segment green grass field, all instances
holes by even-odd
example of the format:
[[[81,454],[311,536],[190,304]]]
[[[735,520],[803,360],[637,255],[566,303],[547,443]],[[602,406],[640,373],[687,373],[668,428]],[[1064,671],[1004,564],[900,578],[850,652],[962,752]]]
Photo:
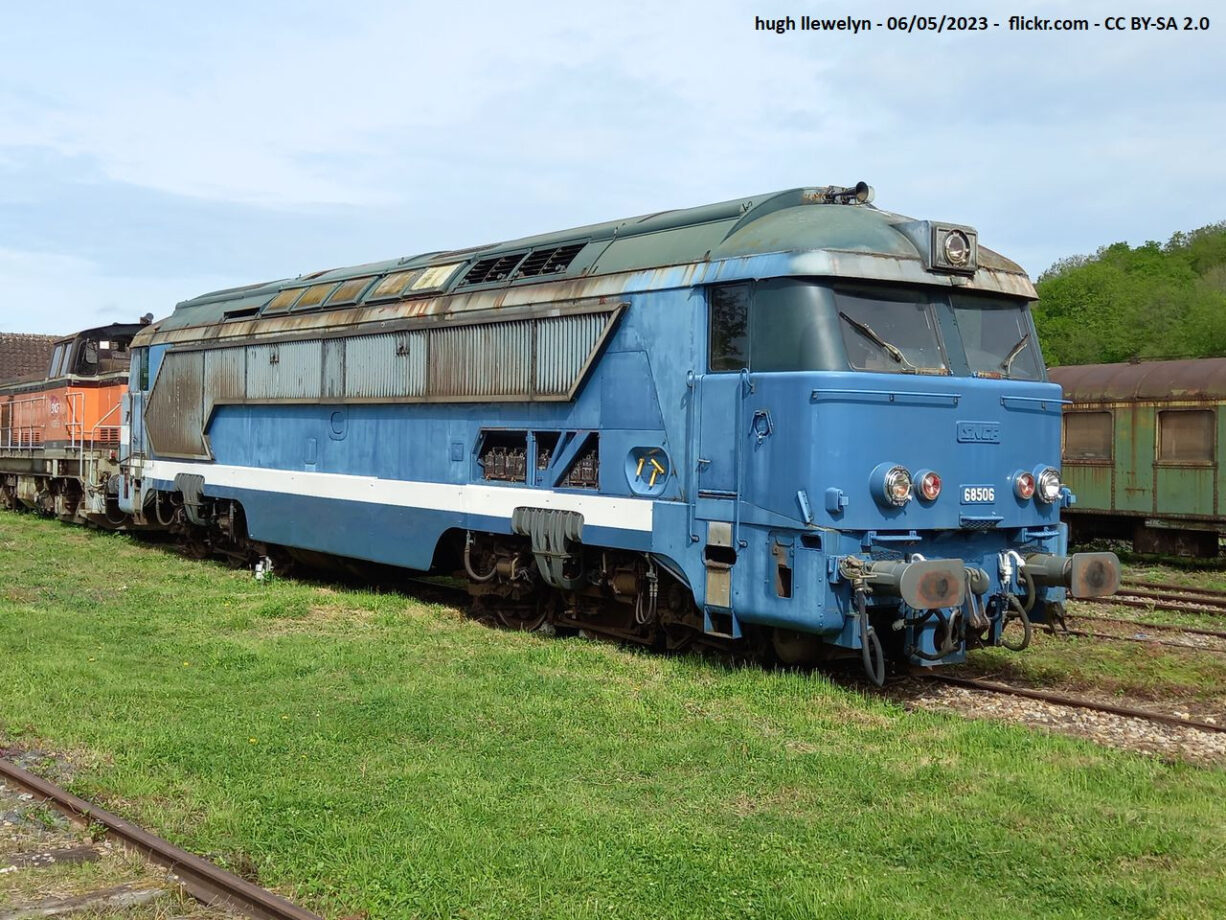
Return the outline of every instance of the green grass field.
[[[385,594],[280,580],[258,583],[249,575],[137,542],[4,513],[0,526],[0,743],[66,753],[76,766],[73,790],[334,917],[741,917],[929,918],[933,917],[1226,917],[1226,771],[1148,759],[1011,726],[903,710],[810,676],[626,651],[610,645],[487,630],[451,610]]]

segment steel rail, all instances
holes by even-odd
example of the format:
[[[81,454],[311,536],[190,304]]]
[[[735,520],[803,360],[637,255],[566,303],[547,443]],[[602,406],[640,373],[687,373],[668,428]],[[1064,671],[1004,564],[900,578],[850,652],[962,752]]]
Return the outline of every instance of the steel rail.
[[[1226,648],[1222,648],[1192,645],[1155,638],[1115,635],[1113,634],[1066,628],[1054,633],[1057,637],[1061,635],[1086,638],[1093,640],[1134,642],[1207,653],[1226,654]]]
[[[1226,631],[1218,630],[1209,630],[1168,623],[1156,623],[1148,621],[1138,621],[1125,618],[1106,617],[1088,614],[1065,613],[1065,618],[1096,622],[1124,625],[1137,628],[1143,631],[1150,630],[1172,632],[1181,632],[1191,635],[1197,635],[1222,639],[1226,639]],[[1062,630],[1055,629],[1056,634]]]
[[[257,920],[322,920],[319,916],[293,904],[284,898],[243,879],[138,827],[131,823],[72,794],[45,779],[27,771],[5,759],[0,757],[0,778],[46,801],[72,819],[87,825],[99,824],[128,848],[169,869],[193,897],[208,905],[226,907]]]
[[[1195,594],[1226,601],[1226,591],[1208,588],[1199,588],[1180,585],[1142,580],[1125,579],[1121,581],[1122,588],[1138,588],[1156,591]]]
[[[943,674],[921,673],[913,675],[940,682],[997,693],[1023,697],[1070,707],[1086,709],[1173,725],[1226,734],[1226,726],[1192,719],[1185,719],[1164,713],[1104,703],[1060,693],[1023,688],[981,679],[969,678]]]
[[[1157,591],[1145,588],[1134,588],[1125,586],[1120,588],[1118,593],[1124,596],[1140,598],[1163,603],[1194,604],[1216,610],[1226,609],[1226,598],[1187,592]]]
[[[1171,611],[1213,617],[1226,617],[1226,609],[1219,609],[1215,607],[1204,607],[1188,606],[1197,602],[1193,599],[1189,598],[1178,604],[1142,598],[1130,595],[1125,592],[1121,595],[1091,598],[1079,598],[1075,599],[1077,603],[1085,603],[1109,606],[1119,606],[1147,610],[1161,609]]]

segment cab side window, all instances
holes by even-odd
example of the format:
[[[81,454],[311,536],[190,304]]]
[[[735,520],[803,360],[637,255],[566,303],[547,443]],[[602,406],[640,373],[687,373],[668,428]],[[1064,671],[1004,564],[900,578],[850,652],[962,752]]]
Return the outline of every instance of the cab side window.
[[[746,283],[716,286],[708,289],[709,322],[708,355],[708,369],[713,372],[736,372],[749,365],[749,309],[751,294],[751,285]]]

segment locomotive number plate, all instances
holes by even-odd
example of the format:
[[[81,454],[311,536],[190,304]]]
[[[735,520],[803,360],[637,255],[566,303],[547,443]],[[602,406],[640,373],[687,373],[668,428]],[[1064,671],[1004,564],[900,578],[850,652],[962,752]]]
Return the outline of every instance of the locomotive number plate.
[[[989,504],[995,502],[995,488],[991,486],[963,486],[962,491],[962,504]]]

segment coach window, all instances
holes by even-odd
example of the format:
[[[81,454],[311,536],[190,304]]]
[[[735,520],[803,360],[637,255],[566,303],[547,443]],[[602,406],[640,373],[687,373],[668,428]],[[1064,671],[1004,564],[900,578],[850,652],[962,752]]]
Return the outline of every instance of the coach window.
[[[748,324],[751,284],[733,284],[713,287],[708,290],[709,316],[709,336],[708,367],[711,372],[738,371],[748,366]]]
[[[1111,461],[1113,456],[1113,420],[1112,413],[1104,411],[1070,412],[1064,415],[1064,448],[1063,455],[1066,461]]]
[[[1185,463],[1210,462],[1214,459],[1215,424],[1213,410],[1167,410],[1158,412],[1158,461],[1163,462]]]

